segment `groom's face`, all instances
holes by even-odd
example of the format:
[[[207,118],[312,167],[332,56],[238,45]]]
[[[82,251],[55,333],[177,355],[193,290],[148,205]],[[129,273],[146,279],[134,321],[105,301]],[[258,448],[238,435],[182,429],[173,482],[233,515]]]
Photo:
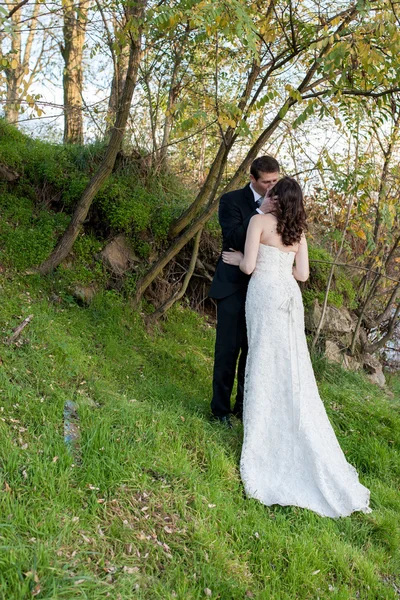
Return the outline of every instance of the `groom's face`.
[[[250,174],[250,180],[255,191],[262,196],[265,196],[273,186],[277,183],[280,178],[280,172],[259,172],[259,176],[257,180],[254,176]]]

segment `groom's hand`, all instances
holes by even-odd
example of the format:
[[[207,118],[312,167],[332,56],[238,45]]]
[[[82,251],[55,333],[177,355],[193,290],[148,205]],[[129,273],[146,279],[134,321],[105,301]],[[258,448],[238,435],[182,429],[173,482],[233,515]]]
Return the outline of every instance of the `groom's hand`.
[[[265,214],[270,213],[272,209],[273,210],[275,202],[274,203],[274,198],[271,198],[267,193],[263,200],[262,204],[260,206],[260,210]]]
[[[222,252],[222,259],[224,263],[229,264],[235,266],[239,266],[239,265],[243,258],[243,253],[242,253],[231,248],[230,251],[226,251]]]

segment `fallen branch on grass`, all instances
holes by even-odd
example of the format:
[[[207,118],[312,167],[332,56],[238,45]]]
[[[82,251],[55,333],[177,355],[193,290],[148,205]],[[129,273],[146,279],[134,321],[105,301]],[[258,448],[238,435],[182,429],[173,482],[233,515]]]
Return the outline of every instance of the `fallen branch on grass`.
[[[4,342],[8,345],[10,345],[16,341],[22,332],[25,327],[29,324],[33,317],[33,315],[29,315],[28,317],[24,319],[20,325],[13,329],[12,335]]]

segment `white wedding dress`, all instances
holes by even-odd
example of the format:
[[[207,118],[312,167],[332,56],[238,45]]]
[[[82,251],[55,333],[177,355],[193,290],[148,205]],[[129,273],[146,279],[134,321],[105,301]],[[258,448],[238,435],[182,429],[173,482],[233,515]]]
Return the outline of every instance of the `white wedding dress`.
[[[338,517],[350,515],[354,511],[369,512],[369,490],[360,484],[356,470],[347,461],[339,445],[318,392],[304,332],[304,312],[300,288],[292,274],[295,253],[282,251],[275,247],[260,244],[256,266],[249,284],[246,303],[246,314],[249,348],[246,370],[243,419],[244,425],[244,438],[240,464],[241,475],[247,496],[257,499],[266,505],[293,505],[309,509],[323,516]]]

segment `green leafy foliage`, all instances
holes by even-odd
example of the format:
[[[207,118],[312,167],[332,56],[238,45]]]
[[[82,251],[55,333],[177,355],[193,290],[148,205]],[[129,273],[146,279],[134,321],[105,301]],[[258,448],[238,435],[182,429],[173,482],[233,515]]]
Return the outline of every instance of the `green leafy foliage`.
[[[68,218],[64,213],[52,214],[45,209],[36,210],[32,200],[5,192],[1,194],[0,249],[1,262],[5,265],[21,270],[40,264],[51,251],[57,235],[61,233],[67,225]]]
[[[31,212],[44,203],[64,212],[64,222],[66,224],[65,215],[72,212],[76,203],[81,196],[104,151],[104,145],[98,143],[84,147],[76,146],[61,146],[30,139],[0,119],[0,161],[13,168],[21,175],[21,179],[15,185],[15,195],[29,194]],[[163,172],[141,171],[140,161],[133,159],[111,175],[95,199],[90,212],[90,218],[97,228],[105,234],[125,232],[135,238],[139,233],[147,231],[157,243],[165,239],[171,222],[190,202],[193,196],[189,188],[171,173]],[[143,247],[140,255],[148,255],[148,250]],[[0,200],[0,206],[8,201],[5,197]],[[136,247],[143,246],[139,240]],[[43,258],[46,251],[43,245]]]
[[[327,282],[333,260],[334,260],[330,253],[324,249],[313,245],[309,245],[310,271],[310,277],[307,283],[303,295],[304,305],[309,307],[316,298],[321,304],[324,299]],[[336,267],[331,288],[328,295],[328,303],[339,308],[345,306],[352,309],[356,307],[355,301],[356,293],[355,287],[357,283],[354,273],[347,273],[343,267]]]
[[[323,303],[325,296],[325,292],[319,291],[312,289],[306,289],[303,293],[303,302],[305,307],[308,308],[313,304],[314,300],[318,300],[319,304]],[[340,308],[343,306],[344,300],[343,296],[340,292],[330,290],[328,296],[328,304]]]
[[[316,103],[315,101],[310,100],[307,105],[306,107],[300,115],[293,121],[292,126],[295,129],[299,126],[303,124],[306,120],[314,114]]]
[[[150,223],[152,214],[152,207],[157,199],[150,192],[146,191],[143,187],[132,185],[133,181],[128,178],[120,177],[109,179],[98,195],[95,201],[95,205],[100,207],[103,218],[108,220],[111,227],[117,231],[130,231],[134,228],[140,231],[147,229]]]
[[[66,228],[69,218],[65,213],[58,213],[50,212],[42,207],[36,207],[30,199],[5,192],[1,196],[1,202],[0,207],[2,218],[0,222],[0,263],[4,267],[19,271],[23,271],[39,265],[49,254],[58,238]],[[60,280],[65,286],[75,283],[86,284],[96,281],[100,283],[104,281],[104,273],[102,265],[95,257],[102,247],[102,243],[92,235],[82,233],[76,241],[70,260],[60,266],[59,274]]]
[[[89,178],[89,173],[85,173],[83,169],[91,170],[94,166],[82,163],[82,154],[94,156],[93,161],[97,160],[95,150],[102,152],[97,146],[82,149],[78,147],[56,145],[32,139],[17,130],[0,119],[0,161],[16,170],[22,177],[21,183],[16,185],[27,185],[41,191],[47,196],[49,201],[56,197],[60,197],[62,206],[68,210],[72,208],[80,196]]]

